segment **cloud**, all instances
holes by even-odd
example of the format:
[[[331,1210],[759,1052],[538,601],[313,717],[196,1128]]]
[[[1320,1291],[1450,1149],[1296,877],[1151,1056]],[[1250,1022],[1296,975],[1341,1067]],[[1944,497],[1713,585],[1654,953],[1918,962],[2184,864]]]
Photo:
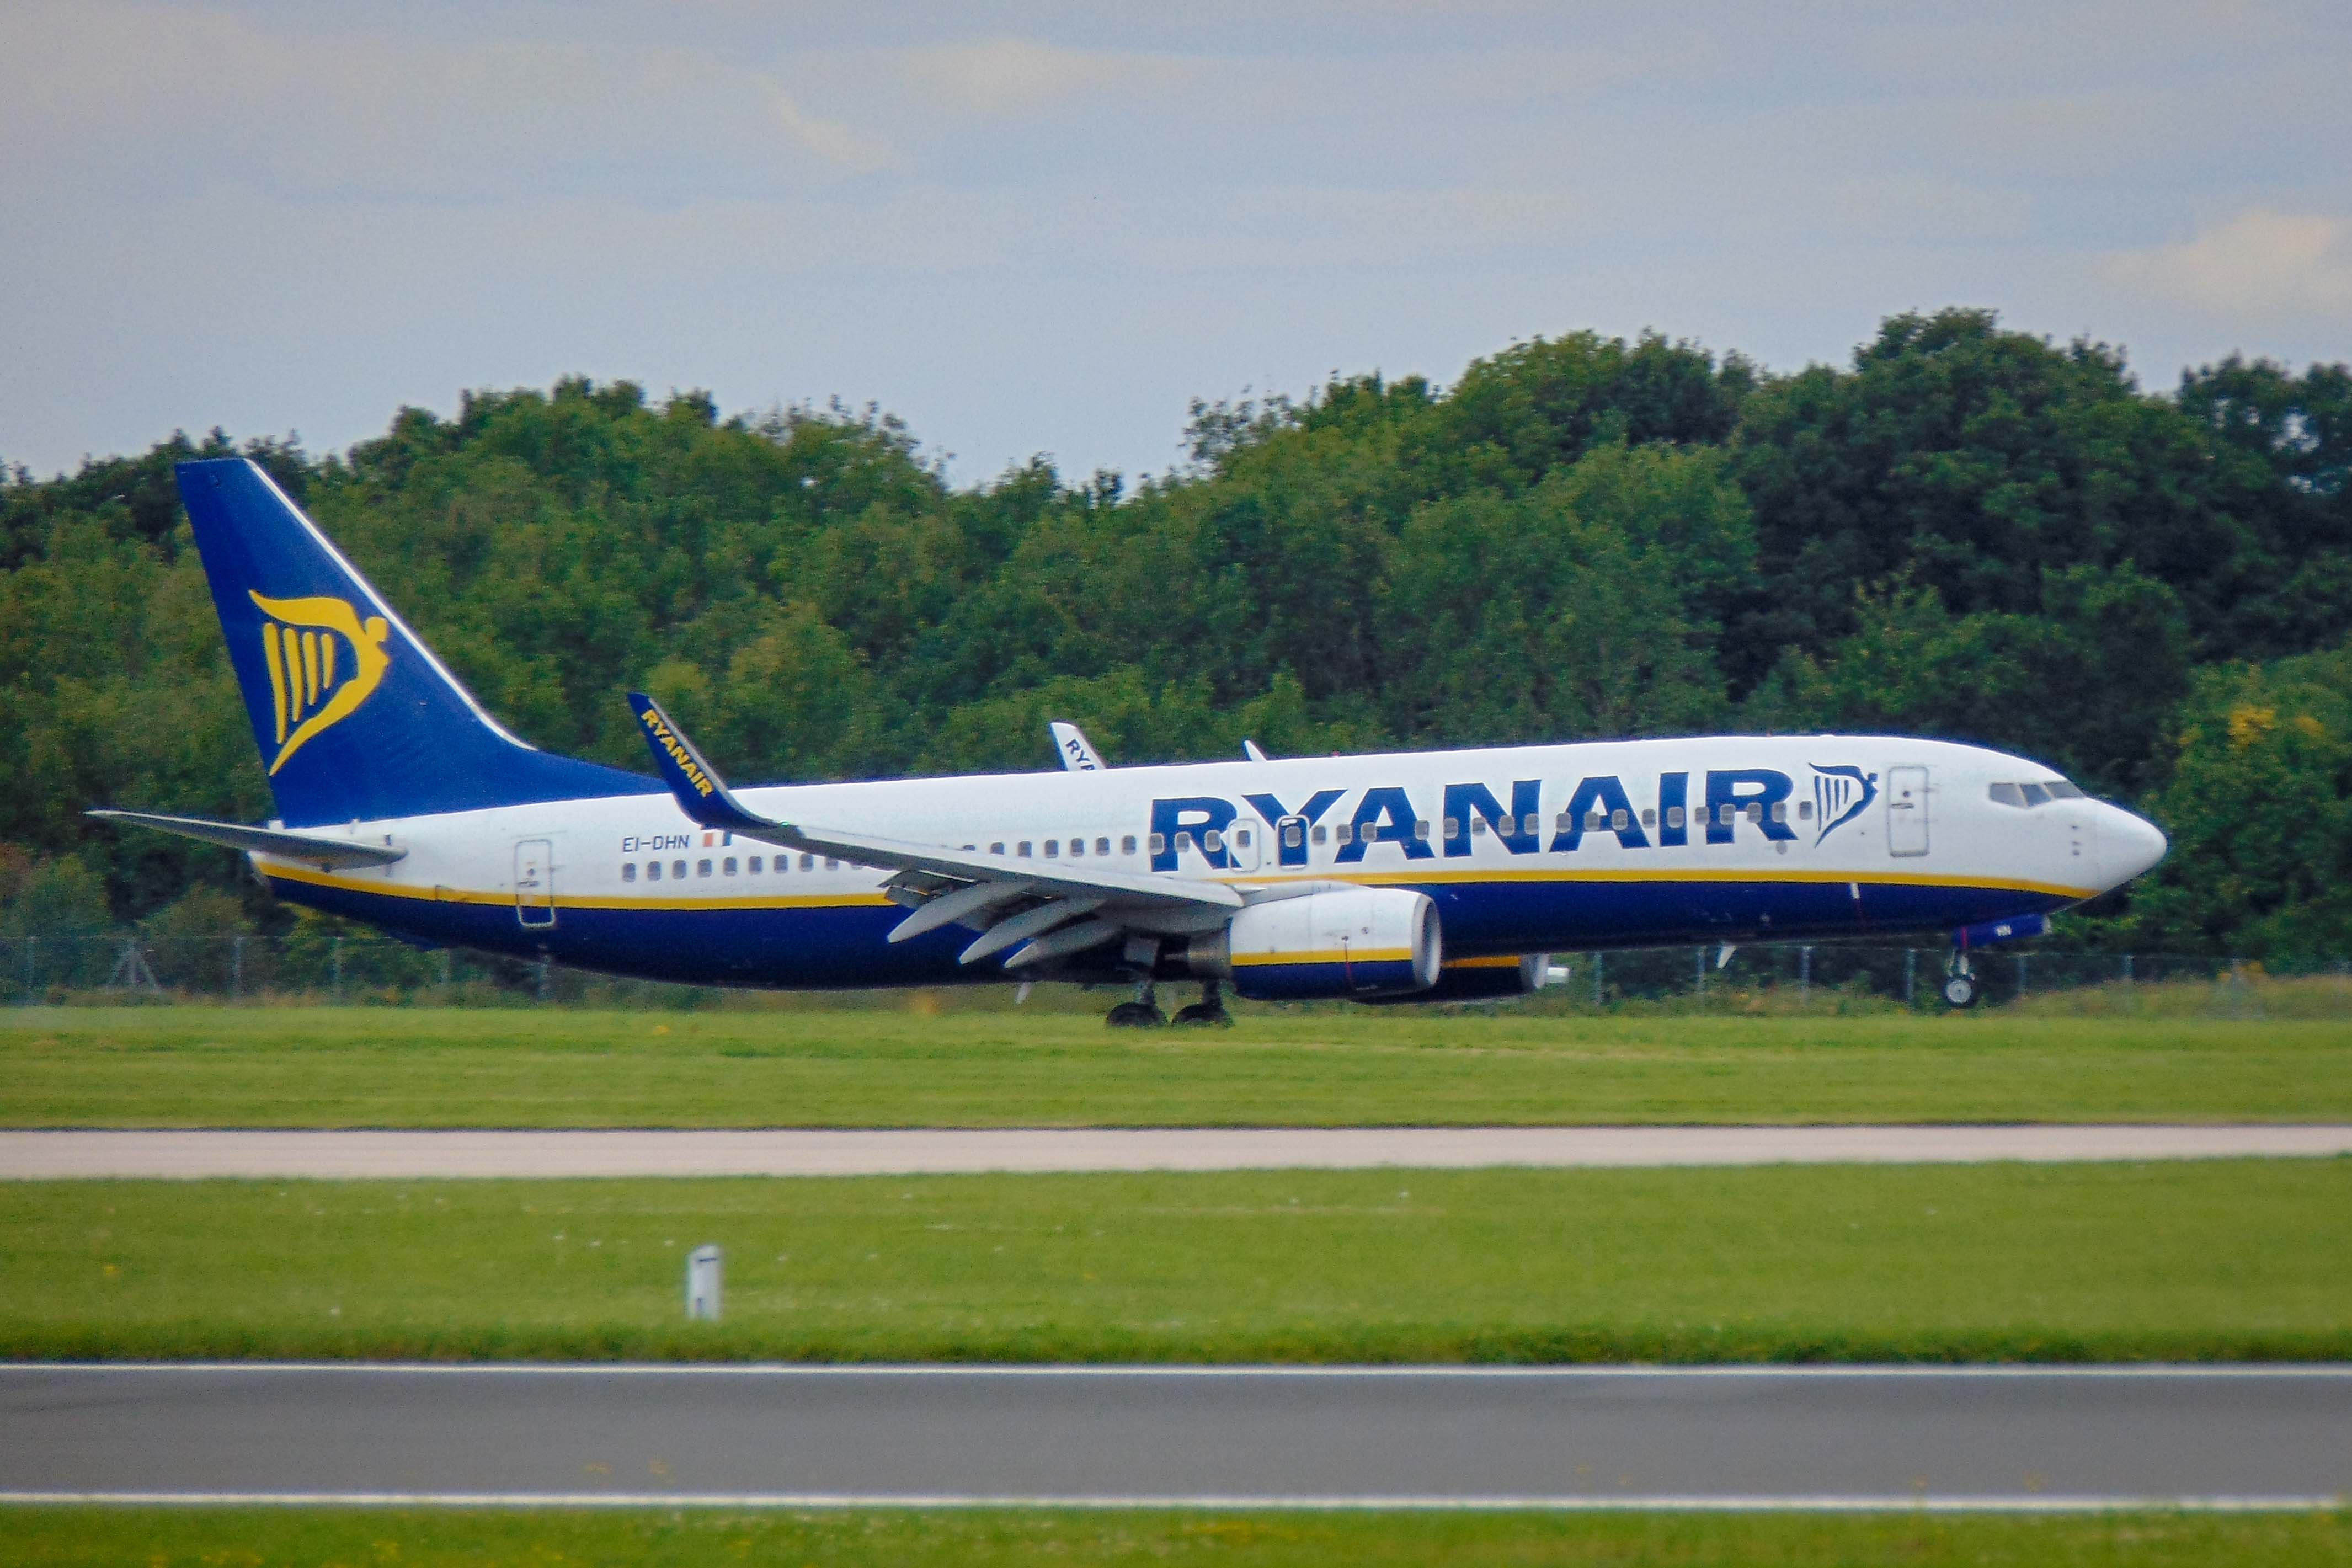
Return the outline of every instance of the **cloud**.
[[[1083,100],[1114,97],[1131,102],[1139,97],[1158,97],[1184,89],[1209,69],[1208,61],[1165,54],[1065,47],[1027,39],[1008,37],[898,52],[884,58],[887,64],[931,102],[975,118],[1011,118],[1048,112]]]
[[[474,200],[586,187],[628,190],[657,203],[698,191],[776,189],[887,171],[902,161],[885,138],[811,110],[773,77],[694,48],[580,41],[571,37],[289,28],[219,10],[94,5],[0,10],[0,142],[14,153],[0,180],[21,188],[71,186],[89,178],[176,189],[226,184],[266,184],[307,196]]]
[[[2284,212],[2258,206],[2185,240],[2118,256],[2113,264],[2119,278],[2185,305],[2212,311],[2338,310],[2352,305],[2352,220],[2320,214]]]

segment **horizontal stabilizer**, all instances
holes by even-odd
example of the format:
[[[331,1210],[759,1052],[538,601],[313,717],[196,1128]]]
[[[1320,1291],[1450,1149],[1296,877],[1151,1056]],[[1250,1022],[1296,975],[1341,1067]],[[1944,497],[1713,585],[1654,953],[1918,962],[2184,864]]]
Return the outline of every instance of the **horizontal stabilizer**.
[[[406,850],[384,845],[361,843],[318,831],[299,831],[262,827],[176,816],[110,809],[92,809],[86,814],[95,818],[132,824],[240,850],[306,861],[334,868],[390,864],[405,857]]]

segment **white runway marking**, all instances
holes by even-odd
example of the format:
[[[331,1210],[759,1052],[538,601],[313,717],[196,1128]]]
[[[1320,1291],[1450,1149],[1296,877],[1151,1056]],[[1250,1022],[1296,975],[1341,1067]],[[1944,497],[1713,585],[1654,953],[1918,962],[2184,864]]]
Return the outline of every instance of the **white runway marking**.
[[[1737,1166],[1780,1163],[1968,1163],[1995,1162],[2103,1162],[2262,1157],[2312,1158],[2352,1154],[2352,1125],[2019,1125],[1612,1127],[453,1131],[0,1131],[0,1179],[148,1178],[194,1179],[828,1176],[1003,1173],[1201,1172],[1276,1169]]]

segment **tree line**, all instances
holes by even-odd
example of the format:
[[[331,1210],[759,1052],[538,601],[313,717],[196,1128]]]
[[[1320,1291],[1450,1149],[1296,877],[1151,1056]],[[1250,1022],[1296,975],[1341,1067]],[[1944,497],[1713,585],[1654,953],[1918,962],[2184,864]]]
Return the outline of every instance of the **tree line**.
[[[1050,766],[1044,721],[1076,719],[1121,763],[1230,754],[1247,735],[1273,752],[1534,742],[1710,731],[1887,730],[1989,743],[2031,754],[2161,822],[2176,850],[2154,879],[2071,923],[2074,941],[2292,959],[2352,952],[2352,370],[2230,358],[2143,391],[2116,349],[2004,331],[1990,311],[1895,316],[1845,364],[1777,374],[1690,342],[1577,333],[1516,343],[1441,386],[1421,378],[1338,377],[1307,397],[1196,403],[1169,473],[1066,477],[1043,456],[971,489],[954,488],[896,418],[839,405],[730,416],[696,392],[656,401],[626,381],[467,394],[453,418],[404,407],[383,437],[316,458],[289,440],[173,439],[46,480],[16,467],[0,479],[0,766],[19,784],[0,798],[0,936],[241,903],[242,920],[272,921],[225,852],[98,827],[79,814],[103,803],[260,820],[268,799],[171,471],[177,459],[244,452],[272,471],[508,726],[542,746],[638,768],[643,757],[618,694],[641,679],[744,782]]]

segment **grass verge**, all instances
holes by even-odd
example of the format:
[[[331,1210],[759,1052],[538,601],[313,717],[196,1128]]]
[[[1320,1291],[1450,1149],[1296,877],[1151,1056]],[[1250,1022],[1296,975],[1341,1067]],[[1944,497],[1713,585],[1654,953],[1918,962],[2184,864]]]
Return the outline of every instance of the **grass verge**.
[[[1370,1172],[797,1180],[368,1183],[70,1183],[0,1184],[0,1353],[21,1358],[304,1357],[963,1361],[1445,1362],[2352,1359],[2352,1159],[2150,1164],[1761,1168],[1757,1170]],[[726,1318],[715,1325],[682,1320],[683,1255],[703,1241],[727,1247]]]
[[[1647,1018],[1337,1012],[1254,1015],[1232,1030],[1112,1032],[1088,1016],[857,1010],[677,1013],[181,1007],[0,1012],[0,1125],[14,1127],[1331,1125],[1623,1122],[2326,1120],[2352,1116],[2352,1018],[2297,1021],[2147,1017],[1936,1016]]]
[[[1661,1568],[2095,1568],[2352,1563],[2352,1515],[2126,1514],[2096,1516],[1356,1514],[887,1510],[798,1514],[652,1510],[621,1513],[30,1508],[0,1510],[0,1562],[68,1568],[135,1563],[163,1568],[333,1563],[461,1568],[625,1562],[650,1566],[775,1561],[848,1568],[863,1565],[1062,1563],[1076,1568],[1196,1563],[1262,1568],[1307,1563],[1417,1564],[1434,1563],[1609,1568],[1637,1563]]]

